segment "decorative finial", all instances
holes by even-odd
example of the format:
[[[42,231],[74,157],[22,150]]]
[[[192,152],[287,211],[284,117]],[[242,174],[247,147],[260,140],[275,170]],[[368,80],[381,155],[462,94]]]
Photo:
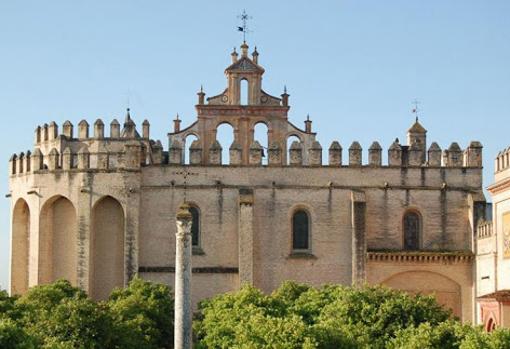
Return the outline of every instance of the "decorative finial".
[[[285,84],[284,87],[284,94],[287,94],[287,88]]]
[[[126,116],[126,122],[130,121],[131,120],[130,113],[130,109],[129,107],[125,110],[127,111]]]
[[[176,116],[176,120],[179,120],[179,114],[177,112]]]
[[[200,93],[203,93],[203,85],[201,85],[200,89]]]
[[[242,23],[242,26],[238,26],[238,31],[243,33],[243,43],[246,43],[246,33],[250,32],[248,29],[247,25],[247,21],[250,19],[252,19],[252,17],[247,14],[245,10],[243,10],[242,14],[238,15],[238,18],[241,19]]]
[[[307,121],[310,121],[310,118],[308,113],[307,116]]]

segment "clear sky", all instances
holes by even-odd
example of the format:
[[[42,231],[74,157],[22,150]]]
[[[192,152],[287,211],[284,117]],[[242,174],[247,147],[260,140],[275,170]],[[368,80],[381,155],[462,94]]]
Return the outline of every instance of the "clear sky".
[[[498,151],[510,145],[510,0],[469,0],[277,1],[172,1],[160,0],[18,1],[0,0],[0,109],[1,119],[0,158],[3,162],[0,180],[0,288],[8,288],[10,201],[2,196],[8,193],[7,165],[10,154],[33,148],[33,131],[37,125],[54,120],[61,125],[67,118],[76,125],[83,117],[91,123],[100,116],[107,125],[114,118],[123,119],[128,100],[138,126],[147,117],[152,124],[152,137],[158,139],[167,147],[166,133],[171,129],[173,116],[178,112],[185,126],[195,120],[196,93],[202,83],[208,96],[220,93],[227,86],[223,71],[229,63],[231,49],[243,41],[235,27],[240,23],[236,16],[245,8],[253,18],[250,24],[252,31],[247,40],[251,47],[257,44],[260,64],[265,67],[264,90],[278,96],[286,84],[290,95],[290,120],[300,126],[309,112],[319,139],[325,150],[334,138],[340,141],[345,150],[353,140],[358,140],[366,150],[377,139],[386,150],[396,136],[403,139],[414,118],[411,112],[413,99],[421,100],[420,120],[428,130],[428,141],[436,141],[444,148],[455,140],[464,148],[470,140],[480,140],[485,146],[485,186],[492,181],[493,159]]]

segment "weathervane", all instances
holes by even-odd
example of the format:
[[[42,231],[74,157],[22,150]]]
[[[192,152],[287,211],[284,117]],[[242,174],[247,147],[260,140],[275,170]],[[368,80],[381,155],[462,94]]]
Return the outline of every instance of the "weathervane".
[[[414,113],[416,118],[416,121],[418,121],[418,112],[419,110],[418,105],[421,103],[416,99],[413,101],[414,107],[412,110],[412,113]]]
[[[242,14],[238,15],[237,17],[242,20],[242,26],[238,26],[238,31],[242,32],[243,34],[243,43],[246,43],[246,33],[250,32],[247,26],[247,22],[250,18],[251,19],[253,18],[247,14],[245,10],[243,10]]]

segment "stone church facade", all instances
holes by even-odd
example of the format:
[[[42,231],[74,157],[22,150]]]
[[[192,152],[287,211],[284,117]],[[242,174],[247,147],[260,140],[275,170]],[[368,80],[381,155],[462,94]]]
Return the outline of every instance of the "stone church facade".
[[[417,119],[408,131],[406,145],[396,141],[387,148],[388,161],[383,164],[382,147],[375,141],[366,152],[357,141],[344,150],[338,141],[323,149],[308,119],[302,129],[288,121],[289,95],[273,96],[262,90],[263,69],[256,50],[250,55],[244,42],[239,54],[233,50],[230,66],[226,67],[227,87],[221,94],[207,98],[202,90],[198,93],[197,120],[184,129],[176,118],[165,149],[160,141],[151,139],[149,121],[137,128],[128,111],[123,126],[114,119],[106,133],[104,122],[98,119],[91,127],[84,119],[75,127],[68,120],[60,127],[54,122],[36,128],[33,151],[13,155],[9,165],[12,221],[11,293],[23,293],[31,286],[65,278],[86,290],[95,298],[105,298],[113,287],[124,286],[136,273],[143,278],[172,285],[174,276],[176,211],[184,199],[191,204],[193,217],[193,302],[221,293],[238,289],[242,283],[250,283],[269,293],[287,279],[318,285],[326,283],[353,284],[381,284],[415,293],[432,293],[464,321],[473,321],[475,317],[475,251],[477,222],[485,218],[485,201],[482,190],[482,145],[472,141],[464,150],[455,142],[443,151],[437,143],[427,144],[427,132]],[[225,123],[233,127],[233,144],[221,144],[217,139],[217,128]],[[260,122],[267,127],[267,150],[254,138],[254,129]],[[221,152],[227,147],[228,159]],[[241,100],[246,86],[246,101]],[[296,139],[289,146],[288,137]]]

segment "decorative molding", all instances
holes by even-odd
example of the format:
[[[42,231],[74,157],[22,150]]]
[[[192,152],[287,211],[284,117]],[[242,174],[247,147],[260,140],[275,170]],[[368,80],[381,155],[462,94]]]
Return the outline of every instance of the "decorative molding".
[[[192,269],[192,273],[203,274],[233,274],[238,273],[238,267],[196,267]],[[138,270],[141,273],[175,273],[175,267],[171,266],[140,266]]]
[[[439,263],[443,264],[462,263],[472,263],[474,259],[474,254],[469,251],[436,252],[432,251],[370,251],[366,253],[368,261],[373,262],[408,263],[406,262],[419,263]]]

